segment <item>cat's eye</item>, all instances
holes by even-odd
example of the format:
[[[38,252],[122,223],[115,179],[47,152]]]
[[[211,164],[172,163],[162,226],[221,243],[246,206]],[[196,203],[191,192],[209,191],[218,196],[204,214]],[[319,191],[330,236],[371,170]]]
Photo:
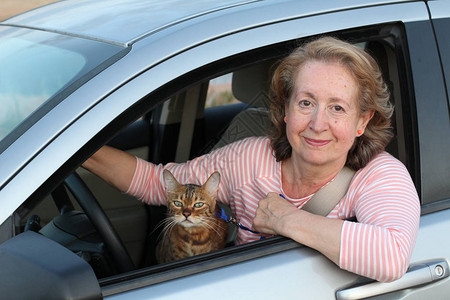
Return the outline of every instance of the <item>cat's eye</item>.
[[[182,207],[183,205],[183,203],[179,201],[175,201],[173,202],[174,206],[178,207]]]
[[[199,208],[203,206],[205,204],[202,202],[198,202],[194,204],[195,209],[196,208]]]

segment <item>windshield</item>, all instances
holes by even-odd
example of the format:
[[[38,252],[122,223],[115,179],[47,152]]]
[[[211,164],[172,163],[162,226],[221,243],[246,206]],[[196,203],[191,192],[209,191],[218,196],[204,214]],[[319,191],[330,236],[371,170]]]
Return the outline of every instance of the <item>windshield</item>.
[[[67,95],[76,88],[112,63],[109,59],[124,49],[118,46],[46,32],[12,28],[0,28],[0,153],[4,149],[6,137],[10,136],[10,142],[14,141],[21,132],[11,135],[27,119],[30,126],[47,111],[63,100],[62,94]],[[47,105],[40,113],[36,113]],[[22,127],[22,132],[27,129]]]

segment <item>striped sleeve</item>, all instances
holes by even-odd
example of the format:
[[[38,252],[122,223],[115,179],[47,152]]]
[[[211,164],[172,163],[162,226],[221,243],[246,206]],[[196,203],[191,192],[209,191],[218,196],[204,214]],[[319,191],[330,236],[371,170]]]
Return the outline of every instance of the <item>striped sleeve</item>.
[[[270,150],[265,138],[248,138],[223,147],[205,155],[196,158],[185,163],[169,163],[165,165],[155,165],[138,158],[135,173],[127,193],[138,198],[146,203],[154,205],[164,205],[165,201],[164,183],[162,181],[162,172],[165,168],[172,172],[175,177],[180,183],[184,184],[188,183],[202,185],[214,171],[218,171],[221,175],[221,183],[219,187],[218,197],[221,202],[234,206],[236,203],[229,203],[233,199],[233,194],[245,184],[253,182],[259,174],[258,170],[261,169],[265,172],[272,171],[267,162],[267,157],[270,157]]]
[[[165,194],[164,187],[162,184],[162,175],[163,165],[155,165],[147,162],[137,157],[136,162],[136,167],[134,175],[131,183],[126,193],[131,195],[148,204],[155,205],[165,205]]]
[[[341,233],[340,268],[383,282],[388,282],[398,279],[406,272],[413,249],[418,229],[420,217],[420,205],[417,193],[408,172],[403,164],[387,154],[383,154],[376,159],[367,167],[357,174],[352,185],[356,187],[348,192],[348,197],[353,197],[355,201],[350,201],[359,223],[345,221]]]

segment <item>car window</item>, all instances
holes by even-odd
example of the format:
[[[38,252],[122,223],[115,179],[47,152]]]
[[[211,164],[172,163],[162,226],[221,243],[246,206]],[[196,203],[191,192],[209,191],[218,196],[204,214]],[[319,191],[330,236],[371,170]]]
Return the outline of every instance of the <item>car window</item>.
[[[7,145],[17,137],[25,128],[20,129],[7,140],[5,138],[20,124],[29,119],[27,127],[36,121],[29,117],[40,110],[33,119],[36,119],[58,103],[58,96],[70,88],[76,88],[71,84],[81,79],[86,80],[91,77],[97,72],[100,65],[111,57],[123,50],[123,48],[88,40],[83,40],[42,31],[32,31],[25,29],[13,29],[3,28],[0,43],[0,107],[0,154]]]
[[[232,73],[228,73],[228,74],[217,77],[209,81],[207,96],[205,106],[205,108],[220,106],[239,102],[233,94],[232,89]]]
[[[450,91],[450,56],[449,52],[450,46],[450,42],[448,38],[446,38],[446,31],[445,29],[449,27],[450,22],[450,18],[443,18],[439,19],[433,20],[435,27],[438,44],[440,48],[440,52],[442,61],[444,74],[446,79],[447,90]],[[448,97],[450,107],[450,96],[449,99]]]

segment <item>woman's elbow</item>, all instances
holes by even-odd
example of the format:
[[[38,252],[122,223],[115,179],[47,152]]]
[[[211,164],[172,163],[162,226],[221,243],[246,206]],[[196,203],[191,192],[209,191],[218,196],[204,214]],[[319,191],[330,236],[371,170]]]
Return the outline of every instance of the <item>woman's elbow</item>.
[[[403,257],[401,258],[400,258],[395,262],[385,268],[382,269],[385,271],[380,272],[379,276],[375,279],[378,281],[387,283],[388,282],[392,282],[397,280],[401,278],[406,273],[409,266],[409,258]]]

